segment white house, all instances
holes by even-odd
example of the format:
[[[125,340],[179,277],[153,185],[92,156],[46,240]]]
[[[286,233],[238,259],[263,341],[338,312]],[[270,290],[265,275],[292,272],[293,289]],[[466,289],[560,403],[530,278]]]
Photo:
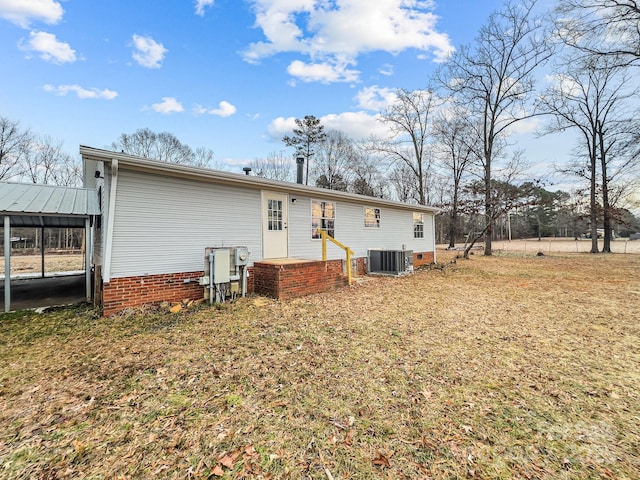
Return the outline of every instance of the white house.
[[[435,262],[434,214],[439,210],[432,207],[416,205],[239,174],[167,163],[110,151],[81,146],[80,151],[84,164],[85,187],[97,189],[102,213],[95,226],[94,259],[97,293],[101,295],[105,316],[127,307],[157,301],[202,297],[204,288],[195,281],[203,275],[205,248],[241,245],[249,248],[249,291],[256,290],[260,281],[258,266],[264,264],[276,265],[280,268],[299,269],[308,264],[319,264],[328,271],[327,262],[322,262],[322,246],[317,229],[322,228],[339,241],[353,250],[359,272],[365,270],[370,249],[413,251],[414,266]],[[346,253],[331,243],[327,249],[327,260],[341,266]],[[304,294],[304,289],[296,289],[297,293]],[[317,291],[318,283],[311,287]]]

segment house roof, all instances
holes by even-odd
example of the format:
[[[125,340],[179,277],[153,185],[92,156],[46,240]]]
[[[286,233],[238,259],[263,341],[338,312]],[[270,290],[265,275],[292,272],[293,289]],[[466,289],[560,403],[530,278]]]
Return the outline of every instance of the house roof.
[[[379,198],[303,185],[295,183],[272,180],[254,176],[217,170],[163,162],[142,157],[85,146],[80,146],[80,153],[85,160],[91,160],[108,163],[117,160],[119,168],[123,168],[169,176],[194,179],[211,182],[240,186],[247,188],[275,191],[321,198],[326,199],[347,201],[374,206],[385,206],[420,212],[438,213],[441,209],[429,206],[400,202]]]
[[[4,225],[4,216],[11,215],[11,227],[84,227],[84,218],[100,214],[97,191],[91,189],[46,185],[0,182],[0,224]]]

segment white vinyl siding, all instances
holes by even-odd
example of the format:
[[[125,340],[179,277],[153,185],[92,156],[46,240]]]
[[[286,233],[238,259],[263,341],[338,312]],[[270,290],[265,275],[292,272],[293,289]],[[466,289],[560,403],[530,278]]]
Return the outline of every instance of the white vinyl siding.
[[[121,168],[119,172],[113,238],[111,277],[123,277],[203,270],[205,247],[246,245],[251,253],[251,263],[262,258],[261,237],[261,192],[256,190],[136,172]]]
[[[391,249],[398,250],[404,248],[418,252],[434,251],[431,216],[429,213],[424,213],[424,238],[414,238],[413,231],[413,211],[397,209],[390,207],[384,207],[384,228],[363,228],[363,205],[355,203],[336,201],[335,224],[336,239],[353,249],[356,257],[365,257],[369,249]],[[312,199],[298,196],[295,203],[290,204],[289,215],[289,254],[290,258],[311,259],[322,259],[321,243],[316,240],[311,239],[311,226],[310,215]],[[339,259],[344,258],[344,251],[328,241],[327,255],[329,259]],[[313,200],[322,200],[314,196]]]

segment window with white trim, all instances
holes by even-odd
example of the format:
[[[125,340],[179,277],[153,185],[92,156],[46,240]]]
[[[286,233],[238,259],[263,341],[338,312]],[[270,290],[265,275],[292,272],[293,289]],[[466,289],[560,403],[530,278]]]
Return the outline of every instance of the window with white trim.
[[[418,213],[414,212],[413,215],[413,222],[414,238],[424,238],[424,218],[422,213]]]
[[[312,210],[311,214],[312,232],[312,238],[317,239],[321,238],[318,229],[321,229],[328,233],[330,236],[335,238],[335,214],[336,206],[335,202],[312,200],[311,205]]]
[[[364,224],[365,228],[380,228],[380,224],[381,212],[379,208],[365,207],[364,212]]]

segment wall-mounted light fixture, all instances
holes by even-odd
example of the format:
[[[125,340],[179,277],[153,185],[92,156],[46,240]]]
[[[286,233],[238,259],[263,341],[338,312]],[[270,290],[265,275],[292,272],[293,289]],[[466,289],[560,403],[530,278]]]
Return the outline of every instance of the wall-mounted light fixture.
[[[297,199],[298,198],[292,197],[291,199],[291,203],[296,203]]]

